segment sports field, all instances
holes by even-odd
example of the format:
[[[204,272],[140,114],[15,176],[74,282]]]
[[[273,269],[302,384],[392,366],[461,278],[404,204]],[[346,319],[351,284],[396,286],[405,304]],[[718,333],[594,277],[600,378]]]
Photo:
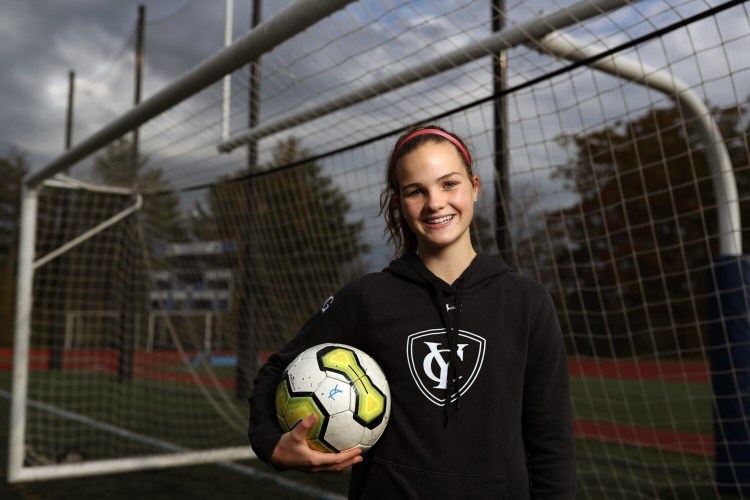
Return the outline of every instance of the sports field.
[[[314,476],[298,473],[276,474],[259,461],[247,461],[239,463],[240,467],[233,469],[219,465],[196,466],[113,475],[17,484],[7,484],[6,477],[9,402],[7,398],[0,396],[0,447],[4,451],[0,457],[0,498],[40,500],[55,499],[108,499],[113,500],[138,499],[204,499],[213,498],[232,499],[263,498],[286,499],[309,498],[340,498],[346,494],[347,480],[346,476]],[[276,483],[279,479],[288,484],[282,485]],[[7,378],[3,382],[3,387],[7,386]],[[304,492],[307,487],[316,489]]]
[[[7,481],[7,457],[10,403],[9,396],[11,384],[9,350],[4,350],[0,366],[0,447],[3,451],[0,455],[0,499],[133,499],[196,499],[219,498],[225,499],[270,498],[288,499],[297,498],[342,498],[346,493],[348,481],[346,475],[311,475],[299,473],[275,473],[259,461],[247,461],[230,464],[195,466],[102,476],[9,485]],[[113,383],[107,369],[94,372],[69,368],[53,376],[42,370],[32,370],[31,381],[52,377],[60,384],[91,383],[93,376],[102,384]],[[138,442],[129,442],[124,437],[117,443],[109,433],[105,441],[114,449],[128,449],[133,453],[153,453],[154,449]],[[165,365],[171,367],[157,383],[184,383],[185,377],[172,365]],[[148,435],[149,410],[141,406],[142,418],[133,420],[141,423],[139,427],[127,429],[141,435]],[[188,447],[192,443],[184,441],[185,437],[177,431],[174,435],[152,436],[158,439]],[[142,391],[138,398],[148,401],[147,392],[152,380],[145,385],[140,377],[132,386],[131,391]],[[54,424],[54,428],[61,424],[75,435],[75,426],[84,424],[67,422]],[[162,403],[157,407],[163,418],[164,408],[177,407]],[[96,421],[107,419],[102,415],[86,415]],[[30,419],[41,411],[30,407]],[[176,424],[182,417],[175,413],[172,418]],[[109,419],[108,423],[118,425]],[[105,431],[101,431],[103,441]]]
[[[705,365],[701,363],[672,365],[664,362],[658,364],[601,361],[574,361],[570,363],[579,464],[581,498],[725,498],[736,498],[729,496],[717,496],[711,483],[713,448],[710,387]],[[9,485],[4,480],[0,486],[0,498],[54,499],[73,498],[165,498],[339,498],[346,494],[347,475],[314,475],[295,473],[275,473],[259,461],[246,461],[241,463],[197,466],[84,478]],[[8,351],[4,352],[0,381],[0,442],[7,450],[10,378]],[[106,369],[94,373],[84,371],[73,364],[54,376],[58,383],[81,384],[81,378],[90,383],[92,376],[100,378],[98,384],[112,378]],[[167,370],[155,377],[158,383],[189,383],[176,364],[166,364]],[[232,367],[222,367],[214,373],[227,381],[221,386],[231,393]],[[181,446],[190,447],[184,436],[155,435],[158,439],[178,441]],[[148,408],[140,420],[144,426],[130,430],[148,435]],[[136,453],[148,452],[141,443],[118,443]],[[32,370],[32,380],[51,377],[47,370]],[[148,384],[133,383],[133,391],[148,391]],[[7,457],[3,454],[0,458],[4,477]],[[95,419],[107,417],[93,414],[88,416]],[[172,418],[178,423],[180,416],[176,414]]]

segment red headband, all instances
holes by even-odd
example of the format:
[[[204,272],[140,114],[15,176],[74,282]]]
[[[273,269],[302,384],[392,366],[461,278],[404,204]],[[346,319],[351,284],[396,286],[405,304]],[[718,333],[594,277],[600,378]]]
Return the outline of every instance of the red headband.
[[[471,166],[471,158],[466,149],[461,143],[461,142],[448,133],[438,129],[432,128],[425,128],[417,131],[411,134],[401,141],[394,151],[394,159],[405,143],[418,136],[427,134],[438,135],[448,140],[457,147],[464,156],[469,165],[469,169]]]

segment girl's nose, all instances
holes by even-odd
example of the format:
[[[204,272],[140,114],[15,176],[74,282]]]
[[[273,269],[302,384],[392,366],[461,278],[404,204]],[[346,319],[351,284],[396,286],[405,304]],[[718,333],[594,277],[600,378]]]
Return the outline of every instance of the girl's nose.
[[[436,212],[443,208],[445,205],[445,198],[438,193],[429,193],[424,207],[431,211]]]

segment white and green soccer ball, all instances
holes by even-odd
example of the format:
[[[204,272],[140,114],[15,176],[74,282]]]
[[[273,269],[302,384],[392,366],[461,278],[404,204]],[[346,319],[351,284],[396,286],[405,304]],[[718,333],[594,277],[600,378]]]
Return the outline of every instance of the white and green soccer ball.
[[[355,447],[367,450],[375,444],[387,426],[391,405],[389,385],[381,368],[371,357],[359,349],[344,344],[320,344],[304,351],[290,363],[283,373],[276,392],[276,411],[279,424],[285,432],[291,430],[303,419],[314,413],[319,417],[316,425],[308,432],[307,441],[310,448],[324,452],[339,452]]]

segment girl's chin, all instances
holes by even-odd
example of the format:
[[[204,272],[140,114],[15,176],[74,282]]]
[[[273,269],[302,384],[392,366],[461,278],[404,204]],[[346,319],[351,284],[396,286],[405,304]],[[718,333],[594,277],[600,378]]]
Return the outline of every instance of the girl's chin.
[[[461,245],[463,239],[459,236],[443,235],[432,235],[420,237],[418,239],[419,248],[425,250],[431,249],[438,250],[442,250],[453,247],[457,247]]]

